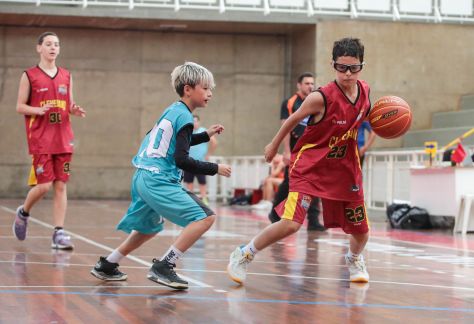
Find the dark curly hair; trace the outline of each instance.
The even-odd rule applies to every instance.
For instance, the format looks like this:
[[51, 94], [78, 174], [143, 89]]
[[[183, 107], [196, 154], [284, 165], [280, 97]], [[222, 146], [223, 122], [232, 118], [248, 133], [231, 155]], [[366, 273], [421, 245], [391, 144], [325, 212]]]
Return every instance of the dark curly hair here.
[[344, 56], [348, 56], [358, 58], [362, 64], [364, 60], [364, 46], [360, 40], [361, 39], [348, 37], [349, 38], [344, 38], [334, 42], [332, 56], [333, 61], [336, 61], [338, 57]]

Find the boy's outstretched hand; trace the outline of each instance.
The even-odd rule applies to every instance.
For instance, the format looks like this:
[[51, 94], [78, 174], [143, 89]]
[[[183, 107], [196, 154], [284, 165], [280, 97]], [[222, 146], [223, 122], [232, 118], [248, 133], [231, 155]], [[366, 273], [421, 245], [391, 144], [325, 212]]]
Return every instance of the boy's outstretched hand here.
[[230, 177], [231, 173], [231, 166], [224, 164], [218, 164], [218, 174], [226, 177]]
[[74, 103], [74, 104], [71, 105], [70, 113], [73, 115], [81, 117], [85, 117], [86, 113], [84, 109], [83, 108], [79, 106]]
[[216, 134], [221, 134], [224, 130], [224, 126], [219, 124], [218, 124], [210, 126], [207, 130], [206, 130], [209, 136], [210, 137], [211, 137]]
[[37, 115], [41, 116], [45, 115], [47, 111], [51, 108], [54, 108], [54, 105], [49, 103], [49, 104], [44, 105], [35, 110], [36, 113], [37, 111]]
[[274, 143], [270, 143], [265, 147], [264, 152], [264, 154], [266, 162], [270, 163], [273, 159], [277, 152], [278, 149], [279, 148], [272, 144]]

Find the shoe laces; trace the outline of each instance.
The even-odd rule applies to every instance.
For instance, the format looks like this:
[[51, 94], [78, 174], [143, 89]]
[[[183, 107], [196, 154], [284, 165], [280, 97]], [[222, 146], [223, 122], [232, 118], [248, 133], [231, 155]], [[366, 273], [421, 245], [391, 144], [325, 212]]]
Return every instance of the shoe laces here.
[[15, 223], [19, 225], [24, 225], [28, 223], [28, 217], [26, 217], [21, 215], [19, 216], [15, 219]]
[[364, 261], [362, 257], [358, 258], [359, 259], [352, 258], [352, 264], [360, 271], [365, 272], [366, 270], [365, 262]]
[[165, 265], [165, 269], [167, 269], [168, 274], [172, 276], [173, 278], [177, 278], [180, 279], [174, 270], [174, 269], [176, 266], [176, 264], [172, 263], [166, 261], [162, 262], [156, 259], [153, 259], [153, 263], [158, 262], [160, 262]]
[[248, 253], [245, 254], [241, 256], [243, 257], [239, 260], [239, 264], [242, 264], [246, 265], [250, 263], [253, 259], [254, 258], [252, 254]]
[[97, 264], [97, 268], [102, 268], [107, 270], [105, 271], [109, 271], [113, 273], [111, 274], [118, 275], [122, 273], [118, 270], [118, 263], [114, 263], [110, 262], [106, 259], [106, 257], [101, 256], [100, 259]]
[[68, 234], [67, 236], [63, 230], [60, 230], [56, 232], [56, 241], [67, 241], [69, 242], [71, 238]]

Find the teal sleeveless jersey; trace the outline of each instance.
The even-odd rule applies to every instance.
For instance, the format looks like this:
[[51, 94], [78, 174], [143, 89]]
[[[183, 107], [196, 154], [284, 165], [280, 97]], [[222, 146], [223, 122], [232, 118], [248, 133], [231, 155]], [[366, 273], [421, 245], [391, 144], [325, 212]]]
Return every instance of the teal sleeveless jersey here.
[[165, 180], [176, 182], [180, 182], [182, 171], [176, 165], [174, 157], [176, 146], [176, 137], [179, 131], [186, 125], [193, 125], [193, 117], [187, 106], [179, 100], [168, 107], [150, 132], [146, 135], [141, 144], [139, 151], [132, 161], [133, 165], [137, 168], [144, 169], [157, 174]]

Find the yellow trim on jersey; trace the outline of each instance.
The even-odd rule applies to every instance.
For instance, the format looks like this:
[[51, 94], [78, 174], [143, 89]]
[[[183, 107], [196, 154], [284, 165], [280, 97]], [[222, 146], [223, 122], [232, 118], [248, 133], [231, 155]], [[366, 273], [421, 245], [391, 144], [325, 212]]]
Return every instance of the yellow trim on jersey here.
[[365, 201], [363, 205], [365, 216], [367, 220], [368, 229], [370, 230], [370, 222], [367, 212], [365, 203]]
[[37, 185], [37, 180], [34, 168], [34, 165], [32, 165], [30, 171], [28, 180], [28, 184], [29, 186], [33, 186]]
[[289, 192], [284, 208], [284, 213], [282, 217], [284, 219], [293, 220], [295, 212], [298, 199], [298, 192]]
[[355, 149], [356, 157], [358, 165], [360, 170], [362, 170], [362, 167], [360, 162], [359, 149], [357, 144], [355, 147]]
[[290, 173], [291, 173], [296, 164], [299, 159], [301, 155], [304, 151], [313, 147], [317, 146], [317, 144], [313, 144], [309, 143], [304, 145], [303, 145], [299, 152], [298, 153], [296, 158], [292, 166], [291, 165]]
[[[29, 125], [29, 129], [31, 129], [35, 120], [35, 117], [37, 116], [34, 115], [30, 117]], [[29, 138], [31, 138], [31, 131], [29, 134]]]

